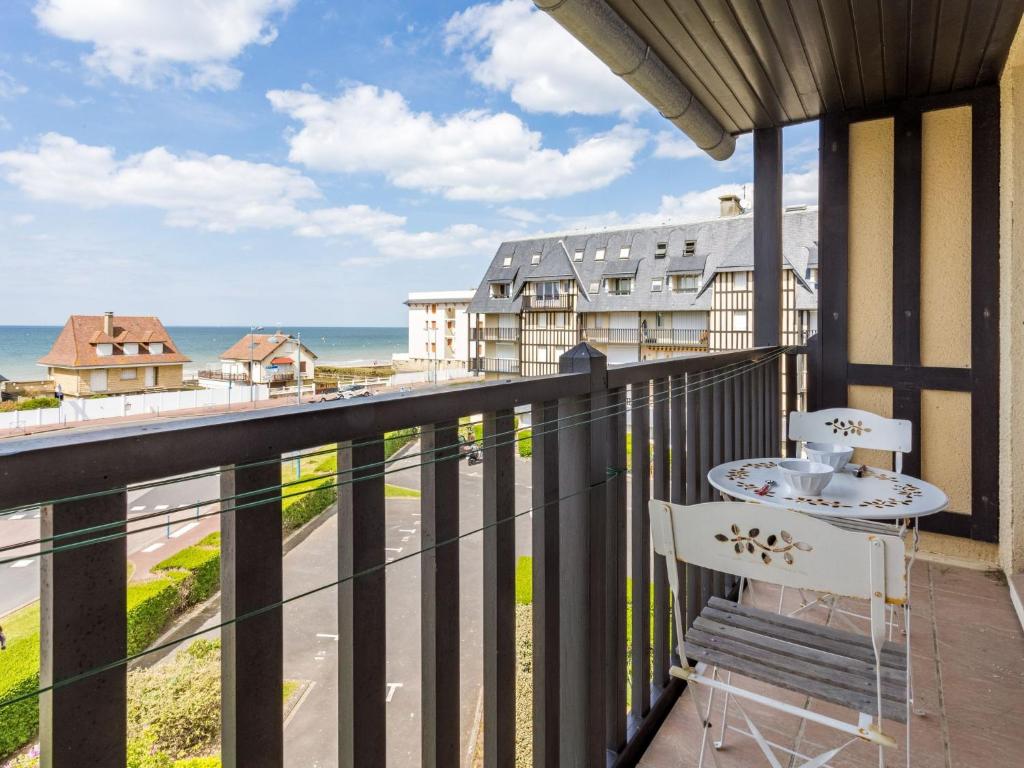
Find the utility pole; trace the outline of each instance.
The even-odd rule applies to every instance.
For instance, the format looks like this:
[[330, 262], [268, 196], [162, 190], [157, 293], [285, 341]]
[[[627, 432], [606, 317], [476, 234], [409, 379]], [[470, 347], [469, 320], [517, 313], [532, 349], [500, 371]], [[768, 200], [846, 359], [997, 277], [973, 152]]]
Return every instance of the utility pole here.
[[263, 326], [250, 326], [250, 352], [248, 376], [249, 380], [250, 396], [251, 409], [255, 409], [254, 384], [255, 384], [253, 371], [254, 359], [255, 332], [263, 330]]
[[301, 342], [301, 332], [297, 330], [296, 339], [296, 366], [297, 404], [302, 404], [302, 395]]

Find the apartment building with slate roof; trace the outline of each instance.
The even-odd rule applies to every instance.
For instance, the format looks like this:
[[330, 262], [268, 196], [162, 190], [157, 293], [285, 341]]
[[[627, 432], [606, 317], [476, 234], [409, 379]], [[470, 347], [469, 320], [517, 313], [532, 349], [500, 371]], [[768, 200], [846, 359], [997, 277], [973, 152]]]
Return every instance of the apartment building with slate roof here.
[[[590, 232], [577, 232], [504, 242], [499, 247], [468, 308], [477, 318], [471, 333], [472, 370], [486, 374], [534, 376], [557, 372], [559, 355], [583, 339], [607, 354], [609, 365], [668, 357], [687, 352], [738, 349], [751, 346], [753, 337], [753, 217], [734, 196], [722, 196], [719, 218], [687, 224]], [[783, 218], [783, 343], [802, 343], [817, 327], [817, 208], [799, 205], [785, 210]]]

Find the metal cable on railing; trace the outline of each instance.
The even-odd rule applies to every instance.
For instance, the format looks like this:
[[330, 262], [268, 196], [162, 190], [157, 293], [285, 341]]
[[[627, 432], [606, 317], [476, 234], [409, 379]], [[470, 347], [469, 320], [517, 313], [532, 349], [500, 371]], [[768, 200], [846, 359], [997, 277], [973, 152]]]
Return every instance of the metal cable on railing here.
[[[390, 468], [387, 459], [316, 476], [317, 480], [353, 475], [367, 469], [384, 468], [379, 472], [331, 484], [321, 483], [315, 488], [264, 498], [269, 493], [309, 483], [310, 479], [301, 479], [263, 487], [238, 494], [195, 502], [135, 517], [132, 521], [141, 521], [175, 514], [214, 504], [256, 498], [256, 500], [194, 515], [190, 519], [203, 519], [304, 495], [318, 489], [339, 489], [344, 486], [418, 468], [443, 461], [459, 461], [463, 456], [457, 454]], [[551, 424], [562, 424], [553, 431], [564, 431], [618, 416], [634, 410], [713, 387], [773, 361], [786, 352], [783, 347], [749, 364], [739, 364], [731, 371], [715, 375], [703, 374], [698, 382], [692, 385], [687, 381], [676, 387], [669, 386], [657, 394], [652, 392], [645, 398], [635, 398], [629, 403], [616, 403], [531, 425], [530, 429]], [[0, 552], [5, 552], [107, 530], [115, 530], [112, 534], [73, 542], [32, 553], [26, 553], [0, 560], [1, 565], [107, 542], [133, 535], [163, 528], [165, 523], [128, 530], [116, 530], [125, 526], [126, 520], [104, 523], [50, 536], [0, 546]], [[518, 434], [519, 430], [509, 430], [493, 434], [490, 442], [485, 440], [484, 450], [520, 443], [533, 437]], [[413, 454], [404, 458], [413, 458], [443, 451], [452, 452], [456, 445], [446, 445]], [[378, 439], [364, 442], [355, 440], [354, 446], [367, 446], [380, 443]], [[261, 461], [245, 466], [264, 466], [270, 463], [281, 463], [277, 460]], [[82, 497], [70, 497], [48, 503], [63, 503], [80, 500]], [[311, 455], [335, 453], [337, 448], [315, 452]], [[188, 476], [175, 478], [173, 483], [194, 479]], [[733, 366], [723, 366], [710, 371], [724, 370]], [[511, 440], [496, 439], [510, 436]]]

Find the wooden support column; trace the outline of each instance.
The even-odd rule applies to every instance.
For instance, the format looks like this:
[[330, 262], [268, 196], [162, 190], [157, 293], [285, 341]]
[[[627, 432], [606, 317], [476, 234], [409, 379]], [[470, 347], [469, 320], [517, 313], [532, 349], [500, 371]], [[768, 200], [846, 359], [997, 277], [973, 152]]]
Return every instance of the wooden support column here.
[[754, 346], [770, 346], [779, 344], [781, 321], [782, 227], [782, 133], [779, 127], [755, 129], [754, 134], [754, 306]]
[[848, 324], [848, 288], [849, 124], [844, 116], [824, 116], [819, 123], [820, 166], [819, 171], [819, 328], [817, 348], [818, 371], [809, 371], [820, 386], [815, 388], [815, 408], [846, 407], [847, 400]]

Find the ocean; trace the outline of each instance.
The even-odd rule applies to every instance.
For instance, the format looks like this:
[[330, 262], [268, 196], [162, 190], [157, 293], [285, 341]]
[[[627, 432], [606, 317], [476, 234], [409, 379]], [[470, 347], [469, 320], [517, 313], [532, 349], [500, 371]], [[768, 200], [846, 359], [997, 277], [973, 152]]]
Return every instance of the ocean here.
[[[318, 356], [320, 364], [361, 363], [373, 361], [390, 362], [393, 353], [405, 353], [408, 345], [408, 330], [403, 327], [296, 327], [282, 326], [281, 331], [301, 334], [302, 342]], [[48, 352], [63, 326], [0, 326], [0, 375], [12, 380], [37, 380], [45, 377], [45, 369], [35, 362]], [[248, 327], [167, 326], [168, 331], [181, 352], [191, 358], [192, 362], [185, 365], [186, 371], [197, 371], [203, 368], [218, 367], [219, 355], [248, 333]], [[279, 329], [268, 327], [265, 334]]]

